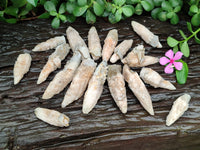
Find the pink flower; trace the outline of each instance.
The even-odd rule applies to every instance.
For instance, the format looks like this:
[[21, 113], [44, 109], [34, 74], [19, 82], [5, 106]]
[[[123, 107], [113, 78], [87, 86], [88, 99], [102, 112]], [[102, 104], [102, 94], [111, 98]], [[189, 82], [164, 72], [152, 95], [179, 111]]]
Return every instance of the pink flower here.
[[[175, 55], [174, 57], [174, 53], [171, 49], [169, 50], [165, 53], [165, 55], [166, 57], [161, 57], [160, 59], [160, 63], [161, 65], [165, 65], [168, 64], [165, 68], [165, 70], [164, 68], [165, 73], [169, 74], [173, 73], [174, 69], [174, 66], [177, 70], [181, 70], [183, 66], [184, 65], [180, 62], [176, 62], [176, 60], [182, 59], [181, 58], [183, 54], [182, 52], [178, 51]], [[169, 58], [166, 58], [167, 56]]]

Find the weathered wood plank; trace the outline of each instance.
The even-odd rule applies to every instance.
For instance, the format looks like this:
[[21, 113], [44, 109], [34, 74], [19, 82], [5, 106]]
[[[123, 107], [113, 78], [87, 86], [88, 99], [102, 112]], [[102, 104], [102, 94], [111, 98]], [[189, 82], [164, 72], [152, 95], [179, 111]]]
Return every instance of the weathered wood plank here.
[[[61, 149], [65, 148], [72, 149], [109, 149], [113, 147], [120, 149], [133, 149], [195, 149], [200, 147], [200, 88], [199, 84], [200, 76], [200, 46], [195, 44], [194, 41], [190, 41], [191, 51], [190, 57], [186, 59], [190, 68], [187, 85], [178, 85], [175, 81], [175, 75], [166, 75], [163, 71], [164, 67], [157, 64], [150, 66], [160, 73], [166, 79], [172, 81], [177, 88], [176, 92], [163, 89], [155, 89], [147, 85], [149, 91], [153, 101], [153, 105], [155, 112], [155, 116], [150, 116], [140, 105], [136, 98], [127, 86], [128, 111], [125, 115], [120, 112], [113, 100], [110, 93], [106, 82], [103, 93], [98, 103], [91, 113], [87, 115], [81, 113], [83, 97], [63, 110], [60, 106], [67, 88], [62, 92], [49, 100], [41, 100], [43, 92], [55, 75], [59, 70], [52, 73], [45, 82], [40, 85], [35, 84], [40, 72], [52, 51], [37, 53], [30, 50], [37, 44], [52, 37], [60, 35], [65, 35], [65, 30], [71, 24], [63, 24], [59, 29], [55, 30], [51, 28], [49, 20], [35, 20], [14, 25], [10, 25], [3, 23], [0, 24], [0, 111], [0, 148], [17, 149]], [[113, 25], [100, 18], [95, 25], [100, 36], [102, 45], [109, 30], [116, 28], [119, 32], [119, 42], [125, 39], [134, 39], [133, 46], [140, 44], [144, 44], [148, 55], [162, 57], [168, 48], [166, 43], [166, 39], [169, 35], [179, 39], [178, 29], [180, 28], [188, 34], [185, 22], [177, 26], [170, 25], [169, 23], [156, 21], [147, 16], [143, 16], [129, 19]], [[57, 110], [69, 116], [71, 120], [69, 128], [59, 128], [51, 126], [37, 119], [33, 112], [36, 107], [43, 107]], [[175, 124], [170, 127], [165, 127], [165, 120], [168, 113], [174, 100], [185, 92], [189, 93], [192, 97], [188, 111]], [[163, 45], [163, 49], [155, 49], [146, 44], [134, 33], [130, 24], [131, 20], [135, 20], [145, 25], [152, 31], [159, 36]], [[33, 61], [30, 70], [18, 85], [13, 86], [13, 66], [17, 56], [23, 52], [27, 52], [31, 54]], [[82, 19], [78, 19], [72, 26], [79, 31], [84, 40], [87, 42], [87, 34], [91, 25], [84, 24]], [[63, 66], [68, 59], [73, 55], [71, 53], [63, 62]], [[139, 72], [140, 68], [135, 70]]]

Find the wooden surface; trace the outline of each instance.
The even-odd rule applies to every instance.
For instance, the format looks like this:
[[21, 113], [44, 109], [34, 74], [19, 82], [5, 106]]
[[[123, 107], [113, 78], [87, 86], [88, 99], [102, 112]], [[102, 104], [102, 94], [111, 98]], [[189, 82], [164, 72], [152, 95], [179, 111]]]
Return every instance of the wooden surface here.
[[[126, 84], [128, 103], [128, 111], [125, 115], [120, 112], [113, 100], [110, 93], [106, 82], [104, 86], [103, 94], [94, 109], [88, 115], [84, 115], [81, 111], [82, 107], [82, 98], [63, 109], [61, 107], [61, 102], [68, 87], [63, 91], [49, 100], [42, 100], [42, 95], [49, 83], [60, 69], [50, 74], [47, 80], [39, 86], [36, 83], [40, 72], [53, 50], [45, 52], [31, 52], [31, 49], [37, 44], [55, 36], [64, 35], [66, 28], [70, 25], [76, 29], [87, 43], [87, 34], [91, 25], [87, 25], [84, 20], [78, 19], [74, 24], [62, 24], [60, 28], [56, 30], [51, 28], [50, 24], [50, 20], [38, 20], [25, 22], [14, 25], [0, 23], [0, 149], [65, 149], [72, 150], [89, 149], [101, 150], [114, 148], [118, 150], [129, 149], [153, 149], [178, 149], [193, 150], [200, 149], [200, 86], [199, 82], [200, 78], [200, 45], [195, 44], [192, 40], [189, 43], [191, 50], [190, 58], [184, 59], [189, 64], [189, 74], [187, 83], [183, 85], [176, 84], [175, 74], [168, 75], [164, 74], [164, 67], [157, 64], [150, 66], [157, 71], [166, 79], [171, 81], [178, 89], [173, 91], [158, 88], [157, 90], [147, 85], [148, 90], [152, 98], [155, 116], [150, 116], [141, 106], [136, 98]], [[146, 54], [159, 57], [162, 57], [169, 48], [166, 43], [166, 37], [171, 36], [181, 39], [177, 29], [181, 29], [188, 34], [185, 21], [180, 22], [180, 24], [176, 26], [171, 25], [167, 22], [162, 22], [154, 20], [149, 17], [134, 16], [134, 17], [113, 25], [99, 18], [95, 26], [100, 36], [102, 45], [109, 30], [114, 28], [118, 30], [119, 34], [119, 42], [125, 39], [134, 39], [133, 47], [139, 44], [144, 44], [146, 50]], [[33, 112], [36, 107], [43, 107], [57, 110], [64, 113], [71, 119], [69, 128], [58, 128], [45, 123], [37, 119]], [[171, 108], [173, 101], [184, 93], [188, 93], [192, 97], [188, 111], [174, 124], [168, 128], [165, 124], [166, 116]], [[163, 47], [162, 49], [157, 49], [145, 44], [143, 40], [133, 31], [130, 23], [133, 19], [145, 25], [152, 31], [159, 36]], [[32, 62], [30, 70], [24, 77], [18, 85], [13, 85], [13, 69], [14, 63], [18, 55], [25, 52], [31, 53], [32, 58]], [[72, 56], [71, 51], [68, 56], [62, 63], [62, 69], [67, 60]], [[132, 69], [138, 72], [141, 69]]]

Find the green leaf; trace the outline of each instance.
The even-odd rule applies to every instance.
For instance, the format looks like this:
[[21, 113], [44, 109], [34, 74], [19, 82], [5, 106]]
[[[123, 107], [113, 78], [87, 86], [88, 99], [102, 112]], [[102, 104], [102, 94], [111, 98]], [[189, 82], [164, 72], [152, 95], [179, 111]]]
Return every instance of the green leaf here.
[[96, 16], [88, 9], [86, 13], [86, 22], [89, 24], [94, 24], [96, 21]]
[[102, 15], [104, 11], [104, 7], [97, 2], [94, 1], [93, 4], [93, 8], [94, 12], [97, 16], [101, 16]]
[[102, 14], [102, 17], [108, 17], [110, 13], [111, 12], [108, 12], [107, 10], [103, 12], [105, 13]]
[[200, 24], [200, 13], [196, 14], [192, 17], [191, 22], [193, 26], [199, 26]]
[[59, 14], [61, 14], [65, 13], [65, 3], [62, 3], [59, 8]]
[[171, 5], [168, 1], [163, 1], [161, 5], [162, 9], [168, 12], [172, 11], [173, 9]]
[[13, 6], [11, 6], [7, 7], [4, 11], [5, 13], [9, 15], [14, 16], [16, 17], [18, 13], [19, 9]]
[[117, 7], [113, 7], [111, 11], [112, 11], [113, 15], [115, 13], [117, 9], [115, 8]]
[[143, 7], [146, 11], [150, 11], [155, 7], [148, 1], [141, 1], [141, 3]]
[[20, 12], [18, 16], [20, 16], [18, 17], [24, 16], [28, 14], [30, 10], [32, 10], [34, 6], [32, 4], [28, 3], [27, 2], [26, 7], [23, 7]]
[[189, 57], [190, 53], [189, 47], [187, 41], [183, 42], [183, 43], [180, 48], [181, 50], [181, 51], [185, 57]]
[[40, 0], [39, 4], [41, 5], [45, 5], [43, 4], [47, 1], [45, 0]]
[[162, 6], [161, 5], [163, 1], [164, 0], [153, 0], [154, 3], [156, 7]]
[[119, 10], [117, 10], [115, 14], [115, 18], [116, 22], [119, 22], [121, 20], [122, 16], [122, 12]]
[[197, 33], [195, 36], [195, 39], [196, 43], [200, 44], [200, 38], [197, 37]]
[[174, 7], [181, 5], [178, 0], [169, 0], [169, 2], [173, 8]]
[[42, 19], [46, 19], [50, 17], [50, 16], [49, 12], [46, 12], [42, 14], [37, 18]]
[[191, 11], [188, 11], [188, 15], [191, 16], [195, 15], [193, 14], [195, 13], [189, 12]]
[[179, 43], [179, 45], [178, 45], [181, 50], [181, 48], [183, 43]]
[[0, 7], [5, 8], [7, 8], [8, 0], [0, 0]]
[[177, 0], [180, 6], [182, 7], [183, 5], [183, 0]]
[[160, 12], [158, 15], [158, 19], [161, 21], [166, 21], [167, 19], [167, 12]]
[[63, 22], [65, 23], [67, 21], [67, 17], [64, 15], [59, 15], [59, 17], [62, 21]]
[[126, 0], [114, 0], [114, 4], [118, 5], [119, 6], [123, 6], [121, 5], [125, 4]]
[[187, 38], [183, 31], [181, 30], [179, 30], [179, 32], [184, 39], [188, 39]]
[[51, 25], [52, 27], [56, 29], [59, 28], [60, 24], [60, 19], [56, 17], [52, 20]]
[[176, 13], [180, 11], [181, 10], [181, 6], [176, 6], [174, 9], [175, 14]]
[[168, 12], [167, 14], [167, 18], [170, 19], [174, 16], [175, 13], [173, 12]]
[[29, 12], [30, 11], [25, 8], [22, 8], [22, 9], [19, 14], [18, 16], [21, 17], [19, 16], [24, 16], [28, 14]]
[[136, 4], [140, 2], [140, 0], [126, 0], [126, 4]]
[[111, 24], [112, 23], [113, 24], [117, 22], [115, 18], [115, 15], [111, 13], [110, 14], [108, 18]]
[[190, 32], [193, 33], [192, 26], [190, 22], [187, 22], [187, 27]]
[[177, 14], [175, 12], [173, 16], [170, 20], [170, 23], [174, 25], [178, 23], [179, 22], [179, 18]]
[[77, 2], [79, 6], [83, 6], [87, 5], [87, 0], [77, 0]]
[[140, 15], [142, 14], [143, 10], [142, 5], [139, 3], [138, 3], [135, 8], [135, 14]]
[[171, 37], [168, 37], [167, 40], [167, 44], [171, 47], [177, 46], [176, 45], [180, 42], [175, 39]]
[[77, 18], [73, 15], [67, 15], [67, 21], [71, 23], [73, 23], [76, 19]]
[[52, 16], [56, 16], [58, 13], [55, 11], [51, 11], [49, 14]]
[[180, 60], [180, 63], [181, 61], [183, 65], [182, 70], [176, 70], [176, 74], [177, 82], [180, 84], [185, 84], [187, 80], [188, 74], [188, 67], [187, 63], [183, 62], [185, 61]]
[[196, 3], [196, 0], [191, 0], [187, 3], [190, 5], [192, 5]]
[[96, 0], [97, 4], [98, 3], [105, 8], [105, 4], [103, 0]]
[[55, 6], [56, 7], [60, 0], [50, 0]]
[[4, 11], [0, 11], [0, 17], [3, 17], [4, 15]]
[[197, 13], [198, 12], [198, 8], [197, 5], [194, 5], [190, 6], [190, 11], [193, 13]]
[[120, 8], [118, 9], [119, 13], [123, 14], [122, 13], [122, 8]]
[[27, 2], [31, 4], [35, 7], [37, 6], [38, 0], [27, 0]]
[[56, 8], [54, 3], [50, 1], [46, 1], [48, 2], [45, 2], [44, 6], [45, 10], [51, 12], [52, 11], [56, 11]]
[[32, 4], [28, 3], [26, 5], [26, 9], [30, 11], [31, 10], [32, 10], [34, 6]]
[[68, 13], [72, 14], [76, 6], [75, 3], [71, 2], [67, 2], [66, 5], [66, 9]]
[[82, 7], [80, 6], [76, 6], [73, 12], [73, 15], [77, 17], [78, 17], [84, 14], [86, 11], [88, 7], [87, 5], [83, 6]]
[[152, 5], [153, 8], [152, 9], [154, 8], [154, 4], [153, 0], [144, 0], [148, 2]]
[[13, 6], [18, 8], [24, 6], [28, 0], [27, 1], [25, 0], [11, 0], [13, 4]]
[[174, 53], [178, 52], [178, 45], [177, 45], [173, 47], [173, 51]]
[[113, 7], [111, 3], [107, 2], [105, 8], [108, 12], [111, 12]]
[[17, 21], [17, 19], [13, 18], [9, 19], [6, 19], [6, 22], [11, 24], [15, 24]]
[[153, 19], [157, 19], [158, 18], [158, 14], [163, 10], [160, 8], [156, 8], [151, 11], [151, 15]]
[[131, 5], [125, 5], [122, 7], [122, 11], [125, 16], [128, 17], [132, 16], [134, 13], [134, 7]]

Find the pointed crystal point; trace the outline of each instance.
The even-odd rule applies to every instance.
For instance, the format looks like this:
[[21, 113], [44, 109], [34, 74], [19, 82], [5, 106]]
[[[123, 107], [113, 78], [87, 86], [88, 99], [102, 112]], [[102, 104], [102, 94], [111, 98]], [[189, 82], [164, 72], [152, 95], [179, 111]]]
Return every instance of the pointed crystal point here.
[[140, 76], [143, 80], [145, 83], [149, 84], [155, 88], [159, 88], [158, 87], [167, 89], [171, 90], [175, 90], [176, 88], [173, 84], [168, 81], [163, 79], [157, 72], [150, 68], [144, 67], [146, 68], [142, 68], [142, 70], [140, 72]]
[[123, 70], [123, 75], [126, 82], [127, 80], [128, 84], [129, 88], [130, 88], [141, 104], [148, 113], [149, 111], [149, 114], [154, 115], [154, 112], [152, 104], [151, 98], [148, 91], [145, 86], [144, 84], [137, 73], [138, 72], [135, 72], [131, 70], [130, 69], [127, 65], [124, 65]]
[[181, 117], [188, 108], [189, 106], [189, 102], [191, 98], [192, 97], [188, 94], [185, 94], [181, 96], [177, 99], [175, 100], [177, 101], [174, 101], [173, 105], [167, 117], [166, 121], [166, 125], [169, 126], [173, 124], [173, 123]]

